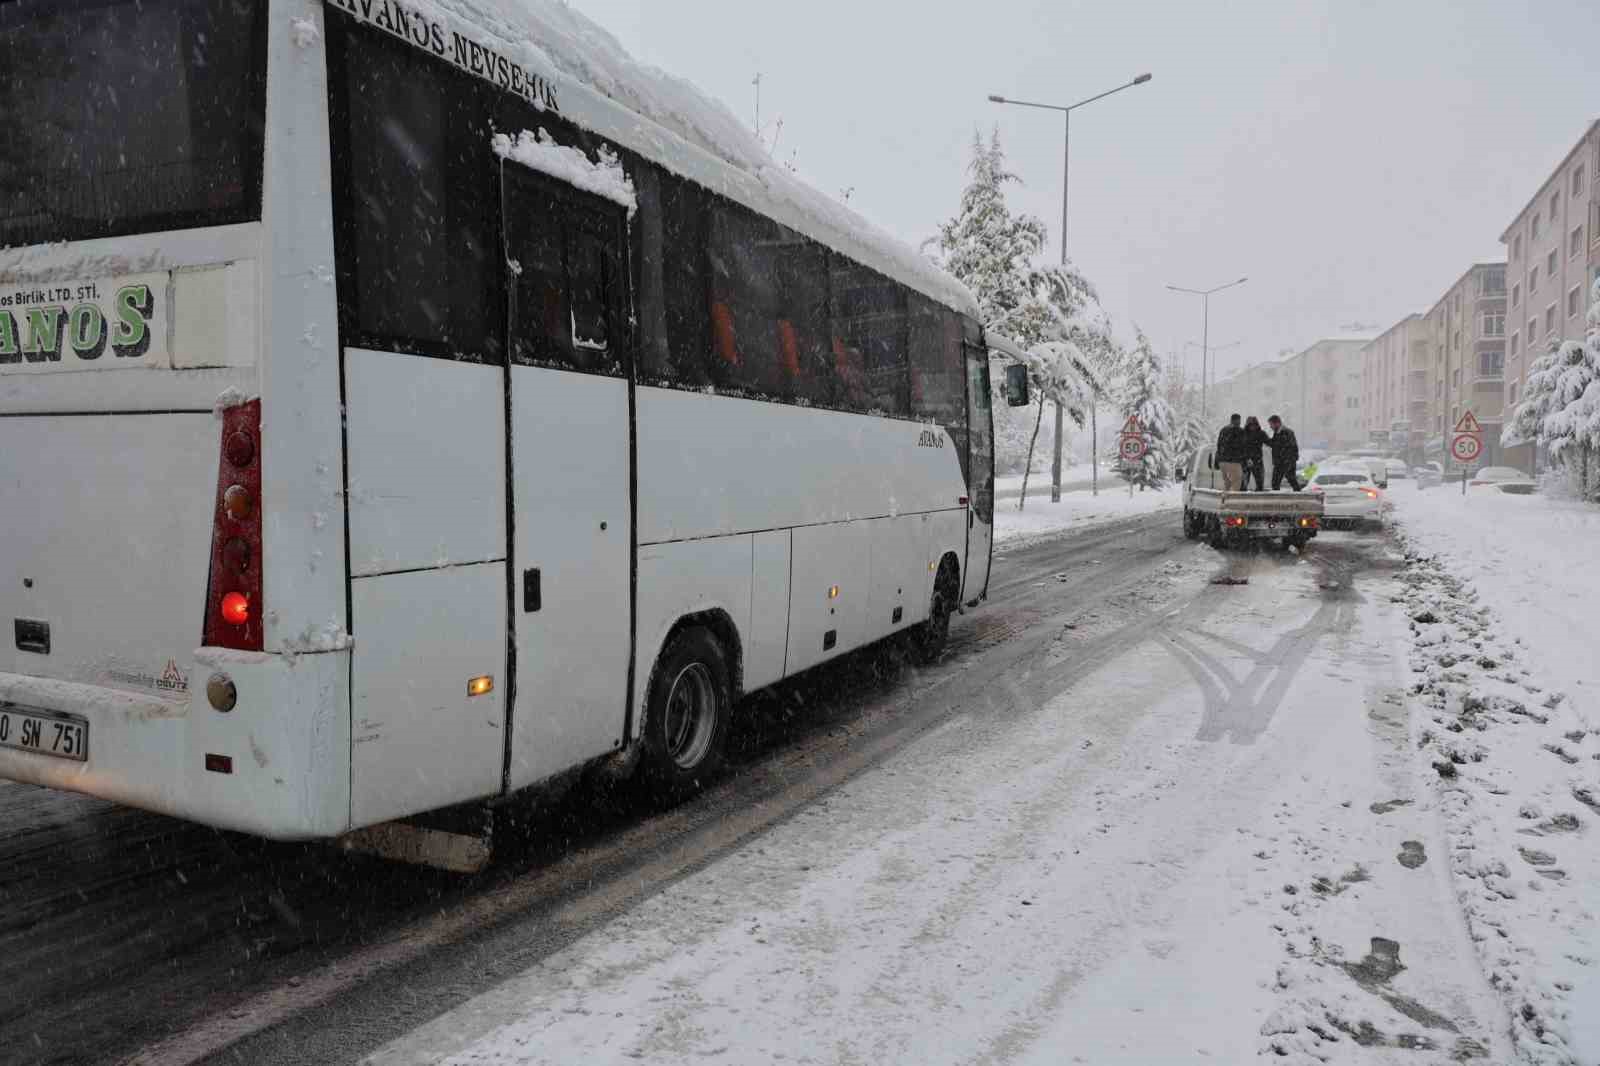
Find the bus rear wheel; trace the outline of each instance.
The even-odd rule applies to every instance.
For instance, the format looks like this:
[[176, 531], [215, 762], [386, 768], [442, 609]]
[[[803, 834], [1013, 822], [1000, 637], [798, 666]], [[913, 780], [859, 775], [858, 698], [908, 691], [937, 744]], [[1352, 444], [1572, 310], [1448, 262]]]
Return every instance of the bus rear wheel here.
[[643, 740], [646, 778], [656, 788], [673, 796], [699, 789], [721, 770], [732, 705], [728, 666], [724, 649], [708, 629], [696, 626], [682, 630], [670, 640], [657, 662], [648, 699]]
[[951, 620], [959, 594], [958, 576], [954, 565], [947, 561], [941, 568], [937, 576], [928, 618], [912, 632], [912, 652], [916, 660], [924, 665], [931, 665], [939, 660], [947, 644]]

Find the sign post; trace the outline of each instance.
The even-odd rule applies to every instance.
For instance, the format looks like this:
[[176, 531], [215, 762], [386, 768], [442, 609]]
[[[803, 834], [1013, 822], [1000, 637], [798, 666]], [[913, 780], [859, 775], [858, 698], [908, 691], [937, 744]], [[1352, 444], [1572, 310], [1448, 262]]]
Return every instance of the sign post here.
[[1467, 408], [1455, 424], [1450, 447], [1451, 457], [1462, 467], [1462, 495], [1466, 493], [1468, 473], [1468, 465], [1481, 455], [1483, 444], [1482, 439], [1483, 429], [1471, 410]]
[[[1130, 415], [1122, 427], [1119, 437], [1119, 456], [1125, 465], [1130, 465], [1143, 462], [1148, 452], [1148, 442], [1142, 427], [1136, 416]], [[1129, 493], [1132, 497], [1133, 485], [1131, 477], [1129, 483]]]

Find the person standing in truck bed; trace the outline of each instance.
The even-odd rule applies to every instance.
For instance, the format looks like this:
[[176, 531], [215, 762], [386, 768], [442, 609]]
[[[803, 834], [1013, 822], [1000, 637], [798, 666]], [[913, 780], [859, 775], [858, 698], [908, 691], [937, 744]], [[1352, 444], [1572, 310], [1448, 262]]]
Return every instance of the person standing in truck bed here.
[[1258, 418], [1253, 415], [1247, 418], [1243, 427], [1245, 456], [1243, 463], [1243, 488], [1248, 491], [1253, 477], [1255, 484], [1255, 491], [1263, 491], [1265, 487], [1265, 473], [1264, 450], [1269, 445], [1270, 437], [1262, 428]]
[[1241, 414], [1231, 414], [1229, 423], [1219, 433], [1215, 450], [1215, 462], [1223, 477], [1225, 491], [1239, 491], [1243, 483], [1244, 462], [1247, 456], [1245, 441], [1245, 432], [1241, 424]]
[[1295, 492], [1302, 491], [1302, 486], [1296, 471], [1299, 455], [1298, 443], [1293, 431], [1283, 423], [1279, 415], [1275, 414], [1268, 418], [1268, 424], [1274, 432], [1269, 442], [1273, 461], [1272, 488], [1277, 491], [1285, 477]]

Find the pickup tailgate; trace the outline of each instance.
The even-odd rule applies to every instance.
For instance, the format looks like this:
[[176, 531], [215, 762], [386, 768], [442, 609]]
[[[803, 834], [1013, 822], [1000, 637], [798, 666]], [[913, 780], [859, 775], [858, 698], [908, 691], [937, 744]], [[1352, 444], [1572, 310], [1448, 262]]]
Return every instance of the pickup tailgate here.
[[1218, 509], [1221, 513], [1250, 517], [1323, 515], [1324, 511], [1324, 502], [1319, 494], [1288, 492], [1222, 492], [1220, 496]]
[[108, 687], [171, 700], [186, 700], [192, 651], [201, 644], [220, 430], [211, 412], [127, 413], [0, 415], [0, 514], [5, 515], [0, 542], [0, 672]]

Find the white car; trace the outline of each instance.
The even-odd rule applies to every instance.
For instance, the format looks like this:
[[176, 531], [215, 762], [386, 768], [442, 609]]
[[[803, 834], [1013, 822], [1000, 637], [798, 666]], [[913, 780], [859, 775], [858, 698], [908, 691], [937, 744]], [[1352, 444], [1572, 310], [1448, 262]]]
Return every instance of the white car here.
[[1493, 492], [1517, 495], [1528, 495], [1537, 491], [1537, 483], [1522, 471], [1509, 467], [1485, 467], [1478, 470], [1468, 482], [1468, 488], [1476, 492]]
[[1384, 503], [1383, 494], [1365, 463], [1349, 463], [1318, 471], [1307, 487], [1308, 491], [1321, 494], [1324, 500], [1324, 512], [1321, 525], [1324, 530], [1374, 528], [1381, 526]]
[[1411, 469], [1404, 461], [1394, 458], [1385, 460], [1388, 479], [1392, 481], [1399, 479], [1408, 479], [1412, 476]]

